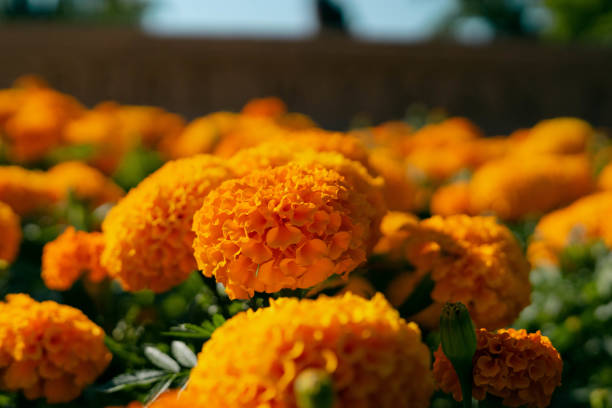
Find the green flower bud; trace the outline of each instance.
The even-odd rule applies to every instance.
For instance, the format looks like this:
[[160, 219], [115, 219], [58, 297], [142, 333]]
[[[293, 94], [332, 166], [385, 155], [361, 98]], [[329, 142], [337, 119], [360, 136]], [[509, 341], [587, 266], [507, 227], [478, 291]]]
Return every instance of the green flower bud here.
[[333, 388], [333, 382], [330, 376], [326, 371], [318, 369], [307, 369], [297, 376], [294, 387], [298, 408], [332, 408], [334, 403], [335, 395]]
[[447, 302], [443, 309], [440, 320], [440, 334], [442, 349], [444, 353], [453, 365], [459, 379], [461, 386], [464, 404], [465, 407], [471, 407], [472, 384], [473, 376], [472, 360], [477, 348], [477, 342], [475, 329], [467, 308], [461, 302], [452, 304]]

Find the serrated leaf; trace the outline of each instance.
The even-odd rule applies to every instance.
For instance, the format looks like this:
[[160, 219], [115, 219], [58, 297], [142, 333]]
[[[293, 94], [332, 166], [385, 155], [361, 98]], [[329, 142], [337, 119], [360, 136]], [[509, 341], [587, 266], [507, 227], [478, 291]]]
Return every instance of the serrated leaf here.
[[100, 392], [111, 393], [116, 392], [131, 386], [142, 385], [147, 385], [155, 382], [167, 375], [167, 372], [156, 370], [150, 370], [142, 370], [132, 373], [128, 373], [117, 376], [107, 383], [99, 388]]
[[180, 372], [180, 367], [178, 363], [168, 355], [164, 353], [155, 347], [151, 346], [146, 346], [144, 350], [145, 355], [152, 363], [158, 367], [168, 371], [176, 373]]
[[225, 322], [226, 321], [224, 317], [220, 314], [216, 314], [212, 316], [212, 321], [215, 327], [216, 328], [217, 328], [223, 325]]
[[171, 349], [173, 357], [183, 366], [189, 368], [194, 367], [197, 363], [197, 357], [193, 352], [184, 342], [180, 341], [173, 341], [171, 344]]
[[169, 375], [160, 381], [155, 384], [155, 385], [149, 392], [145, 398], [144, 403], [146, 407], [153, 402], [171, 386], [173, 382], [177, 375], [173, 375]]

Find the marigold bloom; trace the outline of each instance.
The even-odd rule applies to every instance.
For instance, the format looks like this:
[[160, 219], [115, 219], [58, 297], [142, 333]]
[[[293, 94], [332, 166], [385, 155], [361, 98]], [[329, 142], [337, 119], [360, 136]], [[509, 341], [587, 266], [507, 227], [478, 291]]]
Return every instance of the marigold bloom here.
[[224, 283], [230, 298], [246, 298], [252, 296], [255, 291], [275, 292], [285, 288], [308, 288], [321, 282], [333, 274], [346, 275], [366, 259], [366, 254], [373, 237], [372, 227], [380, 213], [368, 200], [368, 196], [347, 176], [314, 162], [295, 162], [271, 169], [255, 171], [239, 179], [227, 181], [209, 193], [194, 218], [193, 229], [196, 234], [194, 245], [196, 259], [205, 276], [215, 276], [218, 282]]
[[50, 301], [39, 303], [24, 294], [8, 295], [5, 302], [0, 302], [0, 386], [3, 390], [14, 391], [22, 390], [26, 398], [30, 400], [45, 397], [48, 403], [59, 403], [71, 401], [80, 395], [82, 389], [93, 382], [106, 368], [112, 357], [104, 343], [104, 332], [77, 309]]
[[598, 179], [597, 184], [599, 189], [604, 190], [612, 190], [612, 164], [607, 164], [601, 171], [598, 177]]
[[575, 243], [587, 243], [592, 240], [603, 239], [608, 246], [612, 246], [612, 225], [604, 219], [612, 212], [612, 192], [600, 192], [582, 198], [564, 208], [552, 212], [542, 217], [536, 227], [528, 249], [528, 255], [531, 262], [535, 265], [546, 263], [557, 264], [559, 255], [566, 246]]
[[0, 166], [0, 200], [10, 206], [15, 212], [21, 216], [30, 214], [47, 208], [57, 201], [58, 197], [56, 192], [49, 188], [46, 176], [44, 172], [35, 170], [30, 170], [17, 166]]
[[493, 213], [503, 220], [515, 220], [534, 215], [539, 215], [566, 204], [592, 191], [594, 182], [589, 162], [585, 155], [567, 156], [536, 155], [538, 156], [515, 156], [489, 162], [475, 172], [470, 180], [469, 191], [471, 213], [477, 214], [486, 213]]
[[470, 205], [469, 184], [468, 182], [458, 182], [443, 186], [437, 189], [431, 197], [430, 206], [430, 210], [432, 214], [446, 216], [460, 214], [469, 214], [471, 211]]
[[323, 369], [331, 376], [339, 407], [396, 407], [400, 406], [427, 407], [433, 389], [428, 348], [422, 343], [419, 329], [415, 323], [406, 323], [379, 293], [371, 301], [348, 293], [341, 297], [320, 297], [316, 300], [302, 300], [283, 298], [272, 302], [271, 307], [239, 313], [217, 330], [203, 347], [197, 366], [193, 369], [185, 394], [194, 400], [193, 406], [244, 408], [267, 407], [296, 408], [293, 382], [305, 369]]
[[525, 133], [522, 139], [516, 146], [516, 153], [521, 154], [573, 154], [585, 152], [587, 145], [594, 135], [594, 130], [587, 122], [580, 119], [567, 117], [569, 118], [558, 118], [541, 121]]
[[[154, 401], [146, 406], [146, 407], [151, 408], [194, 408], [194, 405], [190, 405], [184, 395], [184, 393], [179, 393], [178, 390], [170, 390], [163, 393]], [[145, 408], [143, 404], [138, 401], [134, 401], [123, 407], [119, 406], [111, 407], [106, 408]]]
[[163, 292], [180, 283], [196, 268], [192, 246], [194, 235], [191, 229], [193, 215], [202, 205], [204, 197], [214, 188], [232, 175], [221, 159], [206, 155], [200, 155], [169, 162], [144, 180], [127, 194], [108, 214], [102, 224], [105, 244], [101, 262], [112, 278], [118, 279], [126, 290], [135, 291], [148, 288], [156, 292]]
[[[517, 241], [509, 229], [499, 224], [491, 217], [471, 217], [463, 215], [445, 217], [435, 216], [417, 223], [412, 218], [398, 219], [393, 228], [383, 231], [384, 236], [374, 250], [379, 253], [388, 254], [391, 258], [408, 260], [417, 270], [403, 278], [403, 283], [394, 288], [393, 300], [400, 304], [408, 297], [415, 286], [426, 273], [430, 272], [435, 285], [431, 295], [434, 303], [430, 308], [438, 308], [446, 302], [462, 302], [467, 306], [473, 319], [478, 326], [493, 329], [500, 328], [512, 323], [523, 308], [529, 304], [530, 291], [529, 274], [530, 268]], [[429, 327], [437, 324], [436, 320], [427, 319], [423, 320], [417, 315], [415, 320]], [[432, 316], [426, 308], [425, 316]]]
[[276, 97], [267, 97], [263, 98], [258, 98], [250, 100], [242, 109], [242, 114], [249, 116], [257, 116], [275, 118], [279, 117], [286, 113], [287, 113], [287, 107], [281, 99]]
[[85, 273], [90, 282], [99, 282], [107, 276], [106, 269], [100, 265], [100, 258], [104, 245], [103, 235], [98, 232], [89, 233], [82, 231], [76, 231], [73, 227], [69, 227], [58, 237], [44, 246], [42, 260], [42, 278], [48, 288], [55, 290], [67, 290]]
[[[484, 400], [487, 394], [502, 398], [504, 406], [514, 407], [525, 406], [531, 408], [543, 408], [548, 406], [554, 389], [560, 385], [563, 363], [559, 354], [547, 337], [538, 332], [528, 334], [525, 330], [501, 329], [494, 333], [481, 328], [477, 332], [477, 350], [473, 358], [473, 397], [479, 400]], [[452, 393], [455, 400], [462, 401], [461, 389], [458, 378], [450, 362], [440, 347], [435, 353], [433, 373], [438, 386], [446, 393]]]
[[19, 216], [13, 211], [11, 207], [0, 201], [0, 236], [2, 237], [0, 240], [0, 269], [7, 264], [11, 264], [15, 259], [17, 255], [22, 236]]
[[62, 162], [47, 171], [46, 176], [50, 188], [56, 191], [57, 196], [66, 197], [70, 191], [78, 198], [88, 202], [94, 207], [107, 203], [112, 203], [116, 202], [124, 195], [124, 191], [110, 179], [96, 169], [78, 161]]
[[9, 144], [9, 156], [16, 161], [30, 161], [40, 159], [51, 149], [59, 145], [64, 126], [73, 118], [78, 117], [83, 110], [82, 106], [73, 98], [50, 89], [44, 88], [28, 88], [24, 93], [17, 110], [5, 120], [4, 131]]

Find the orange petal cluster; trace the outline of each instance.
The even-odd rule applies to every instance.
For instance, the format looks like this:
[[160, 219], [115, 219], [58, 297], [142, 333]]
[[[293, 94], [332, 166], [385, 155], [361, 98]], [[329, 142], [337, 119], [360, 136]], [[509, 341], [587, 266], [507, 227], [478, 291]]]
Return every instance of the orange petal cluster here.
[[202, 206], [204, 198], [209, 191], [233, 176], [221, 159], [206, 155], [200, 155], [168, 162], [133, 189], [109, 212], [102, 225], [105, 243], [101, 261], [111, 277], [119, 280], [126, 290], [135, 291], [147, 288], [157, 292], [163, 292], [180, 283], [196, 268], [192, 245], [195, 234], [191, 230], [193, 214]]
[[104, 240], [102, 234], [98, 232], [89, 233], [82, 231], [77, 231], [72, 227], [68, 227], [61, 235], [44, 246], [42, 260], [42, 278], [48, 288], [55, 290], [67, 290], [82, 276], [86, 274], [88, 281], [96, 283], [107, 277], [107, 271], [100, 263], [101, 254], [104, 247]]
[[296, 408], [293, 382], [302, 371], [312, 368], [325, 370], [330, 374], [337, 397], [336, 407], [428, 407], [433, 388], [429, 351], [422, 342], [419, 328], [413, 323], [406, 323], [379, 293], [371, 301], [348, 293], [342, 296], [329, 298], [322, 296], [315, 300], [302, 300], [283, 298], [272, 302], [271, 307], [239, 313], [214, 332], [211, 339], [204, 345], [196, 367], [192, 371], [188, 386], [184, 393], [193, 400], [192, 406], [205, 406], [217, 408], [248, 408], [263, 407]]
[[19, 166], [0, 166], [0, 200], [8, 205], [18, 214], [22, 216], [44, 210], [52, 205], [58, 200], [57, 193], [50, 188], [44, 172], [35, 170], [29, 170]]
[[19, 216], [14, 212], [10, 206], [0, 201], [0, 237], [2, 237], [0, 240], [0, 269], [1, 269], [14, 261], [17, 255], [22, 236], [20, 221]]
[[112, 356], [105, 346], [103, 330], [92, 322], [80, 310], [50, 301], [39, 303], [24, 294], [8, 295], [5, 302], [0, 302], [0, 389], [11, 391], [22, 390], [26, 398], [31, 400], [43, 397], [51, 404], [71, 401], [79, 396], [84, 388], [91, 383], [105, 370]]
[[[404, 259], [414, 266], [416, 270], [393, 286], [393, 300], [399, 304], [407, 297], [426, 273], [430, 272], [435, 285], [431, 295], [434, 303], [429, 309], [438, 309], [446, 302], [462, 302], [467, 306], [474, 321], [480, 327], [495, 329], [511, 324], [523, 308], [529, 304], [530, 285], [529, 280], [529, 265], [516, 239], [508, 228], [497, 223], [493, 217], [473, 217], [462, 215], [445, 217], [437, 216], [418, 222], [409, 216], [394, 215], [390, 222], [383, 221], [383, 237], [375, 249], [377, 253], [386, 254], [395, 259]], [[415, 320], [429, 327], [436, 327], [438, 319], [421, 319], [416, 315]], [[426, 310], [425, 316], [432, 317], [436, 314]]]
[[595, 133], [592, 127], [585, 121], [580, 119], [568, 117], [563, 117], [541, 121], [517, 138], [509, 139], [515, 143], [515, 148], [513, 153], [518, 154], [538, 155], [539, 154], [575, 154], [585, 152], [589, 142], [592, 140]]
[[226, 287], [228, 295], [233, 298], [249, 298], [256, 292], [276, 292], [284, 288], [308, 288], [321, 282], [333, 274], [346, 275], [364, 261], [373, 235], [372, 225], [380, 215], [363, 191], [356, 188], [349, 177], [315, 162], [295, 162], [280, 167], [252, 172], [242, 178], [228, 181], [209, 193], [194, 218], [193, 229], [197, 235], [193, 245], [198, 265], [206, 276], [213, 276]]
[[[487, 394], [502, 398], [504, 406], [513, 407], [543, 408], [549, 405], [554, 389], [560, 385], [563, 363], [559, 354], [547, 337], [538, 332], [528, 334], [525, 330], [501, 329], [494, 333], [481, 328], [477, 332], [477, 350], [473, 358], [473, 397], [479, 400], [484, 400]], [[438, 387], [447, 393], [452, 393], [455, 400], [462, 401], [460, 384], [455, 371], [440, 347], [435, 353], [435, 361], [433, 367], [433, 373]]]
[[[179, 393], [179, 390], [170, 390], [163, 393], [154, 401], [146, 406], [148, 408], [192, 408], [195, 406], [189, 404], [183, 393]], [[111, 406], [105, 408], [145, 408], [145, 405], [144, 405], [138, 401], [134, 401], [125, 406]]]
[[565, 208], [554, 211], [542, 217], [536, 227], [528, 248], [528, 256], [532, 264], [536, 265], [548, 263], [557, 264], [559, 255], [564, 248], [570, 244], [585, 243], [601, 238], [608, 246], [612, 246], [612, 222], [602, 215], [612, 213], [612, 192], [606, 191], [581, 198]]

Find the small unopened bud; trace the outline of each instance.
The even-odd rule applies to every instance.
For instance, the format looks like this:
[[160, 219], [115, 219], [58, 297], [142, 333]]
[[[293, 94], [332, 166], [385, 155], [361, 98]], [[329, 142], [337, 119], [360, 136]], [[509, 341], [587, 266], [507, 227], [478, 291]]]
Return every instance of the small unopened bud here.
[[335, 395], [333, 388], [333, 382], [330, 375], [326, 371], [318, 369], [307, 369], [297, 376], [294, 386], [294, 388], [298, 408], [332, 408], [334, 403]]
[[442, 349], [444, 353], [453, 365], [459, 379], [461, 386], [463, 399], [465, 407], [470, 407], [471, 403], [473, 370], [472, 367], [472, 360], [477, 348], [477, 342], [475, 329], [467, 308], [461, 302], [456, 303], [446, 303], [443, 309], [440, 320], [440, 334]]

